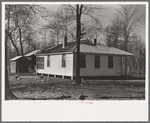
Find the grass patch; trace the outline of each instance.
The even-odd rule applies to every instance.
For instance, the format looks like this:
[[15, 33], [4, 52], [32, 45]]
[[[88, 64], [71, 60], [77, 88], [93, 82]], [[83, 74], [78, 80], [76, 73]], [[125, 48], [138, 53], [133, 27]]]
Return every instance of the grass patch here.
[[12, 74], [9, 77], [10, 83], [10, 87], [12, 91], [17, 97], [21, 99], [42, 100], [54, 100], [52, 99], [60, 100], [79, 100], [80, 95], [83, 95], [88, 96], [84, 99], [87, 100], [144, 100], [145, 98], [145, 82], [143, 82], [143, 80], [137, 82], [128, 80], [128, 81], [123, 80], [119, 81], [111, 81], [107, 82], [106, 80], [87, 80], [88, 82], [87, 84], [79, 85], [72, 85], [73, 80], [49, 77], [45, 77], [41, 79], [40, 78], [39, 76], [25, 76], [27, 77], [20, 76], [20, 80], [16, 80]]

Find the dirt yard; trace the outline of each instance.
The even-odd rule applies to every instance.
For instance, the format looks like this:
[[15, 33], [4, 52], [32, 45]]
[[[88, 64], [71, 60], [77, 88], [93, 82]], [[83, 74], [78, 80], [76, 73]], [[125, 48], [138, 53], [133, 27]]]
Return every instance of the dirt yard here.
[[87, 79], [88, 83], [81, 85], [72, 85], [73, 81], [75, 80], [57, 78], [49, 77], [40, 78], [39, 76], [31, 75], [21, 75], [20, 73], [20, 80], [16, 79], [15, 79], [13, 74], [12, 73], [9, 77], [10, 87], [12, 91], [19, 99], [40, 100], [79, 100], [80, 95], [87, 96], [84, 100], [144, 100], [145, 98], [145, 81], [143, 80], [136, 80], [138, 81], [132, 80], [118, 80], [114, 81], [114, 80], [109, 81], [105, 80], [88, 80]]

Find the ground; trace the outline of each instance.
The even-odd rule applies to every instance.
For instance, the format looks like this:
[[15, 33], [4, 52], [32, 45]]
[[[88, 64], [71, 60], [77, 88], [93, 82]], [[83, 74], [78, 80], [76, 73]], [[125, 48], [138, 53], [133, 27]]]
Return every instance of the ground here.
[[14, 78], [15, 74], [9, 74], [9, 79], [10, 87], [13, 93], [20, 99], [42, 100], [79, 100], [80, 95], [87, 96], [84, 100], [144, 100], [145, 98], [145, 80], [109, 80], [111, 81], [103, 80], [87, 80], [88, 83], [81, 85], [73, 85], [71, 84], [75, 81], [74, 80], [58, 78], [48, 77], [40, 78], [40, 76], [36, 76], [35, 74], [19, 74], [19, 80]]

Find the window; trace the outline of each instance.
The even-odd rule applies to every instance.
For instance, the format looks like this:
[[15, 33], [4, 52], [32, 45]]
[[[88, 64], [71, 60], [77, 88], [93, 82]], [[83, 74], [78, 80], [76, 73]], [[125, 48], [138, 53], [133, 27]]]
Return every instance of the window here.
[[95, 55], [95, 68], [100, 68], [100, 56], [99, 55]]
[[37, 63], [37, 69], [44, 69], [44, 57], [37, 57], [37, 61], [36, 59]]
[[50, 67], [50, 56], [47, 56], [47, 67]]
[[66, 55], [64, 55], [66, 54], [62, 55], [62, 67], [66, 67]]
[[113, 56], [108, 56], [108, 68], [113, 68]]
[[86, 66], [86, 64], [85, 55], [81, 54], [80, 55], [80, 66], [81, 68], [85, 68]]

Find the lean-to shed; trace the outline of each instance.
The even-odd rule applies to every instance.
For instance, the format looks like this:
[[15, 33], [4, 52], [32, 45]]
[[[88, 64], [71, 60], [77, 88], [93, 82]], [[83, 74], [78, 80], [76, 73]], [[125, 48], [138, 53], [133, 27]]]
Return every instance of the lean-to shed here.
[[10, 72], [13, 73], [24, 73], [29, 71], [28, 67], [29, 69], [29, 64], [31, 64], [31, 61], [25, 57], [19, 56], [17, 56], [11, 59], [10, 60]]

